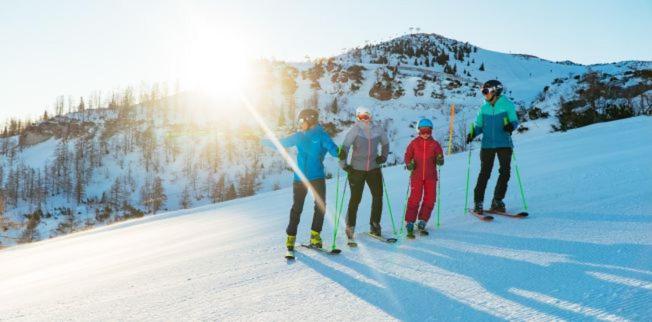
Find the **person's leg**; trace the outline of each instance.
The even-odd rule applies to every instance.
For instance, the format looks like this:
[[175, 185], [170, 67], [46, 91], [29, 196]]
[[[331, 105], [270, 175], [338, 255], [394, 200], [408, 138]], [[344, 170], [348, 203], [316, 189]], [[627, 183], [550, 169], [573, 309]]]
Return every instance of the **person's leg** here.
[[301, 214], [302, 212], [305, 199], [307, 192], [306, 188], [302, 182], [293, 182], [293, 203], [292, 207], [290, 211], [290, 219], [286, 231], [287, 235], [296, 236]]
[[379, 228], [381, 219], [382, 212], [383, 194], [383, 180], [381, 168], [377, 168], [369, 171], [366, 178], [366, 182], [370, 190], [372, 198], [371, 212], [370, 219], [370, 225], [375, 228]]
[[494, 192], [494, 200], [501, 201], [504, 199], [508, 185], [508, 182], [510, 178], [511, 166], [512, 148], [499, 148], [497, 152], [499, 164], [499, 175]]
[[417, 214], [419, 210], [419, 205], [421, 201], [423, 193], [423, 180], [416, 178], [412, 179], [411, 177], [410, 182], [410, 195], [407, 204], [406, 212], [404, 221], [414, 223], [417, 218]]
[[365, 178], [365, 171], [352, 170], [348, 175], [348, 180], [351, 192], [346, 219], [347, 227], [355, 228], [356, 223], [357, 213], [359, 204], [361, 200], [364, 186]]
[[426, 222], [430, 219], [432, 211], [434, 207], [436, 195], [436, 180], [432, 179], [430, 180], [425, 180], [423, 184], [424, 195], [422, 204], [419, 212], [418, 219]]
[[495, 149], [480, 149], [481, 168], [478, 177], [476, 185], [474, 191], [474, 203], [483, 203], [487, 183], [490, 177], [492, 171], [494, 160]]
[[[321, 232], [323, 227], [324, 217], [326, 206], [326, 194], [325, 179], [318, 179], [309, 182], [313, 185], [314, 192], [313, 190], [314, 195], [313, 196], [315, 200], [314, 208], [314, 212], [312, 224], [312, 231]], [[317, 201], [321, 198], [322, 205]]]

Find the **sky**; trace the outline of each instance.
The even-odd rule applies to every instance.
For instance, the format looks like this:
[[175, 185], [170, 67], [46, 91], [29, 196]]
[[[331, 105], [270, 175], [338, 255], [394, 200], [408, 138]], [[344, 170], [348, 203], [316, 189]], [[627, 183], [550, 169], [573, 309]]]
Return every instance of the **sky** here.
[[345, 49], [390, 39], [408, 33], [410, 27], [419, 28], [421, 32], [434, 33], [500, 52], [530, 54], [555, 61], [568, 60], [584, 64], [602, 63], [626, 60], [652, 60], [652, 0], [611, 1], [603, 0], [562, 1], [558, 0], [429, 1], [339, 0], [320, 1], [302, 0], [236, 0], [224, 1], [192, 0], [102, 0], [20, 1], [0, 0], [0, 122], [10, 117], [34, 117], [51, 108], [57, 96], [87, 97], [93, 91], [107, 92], [127, 86], [138, 88], [140, 84], [167, 81], [170, 87], [180, 78], [181, 88], [189, 89], [220, 79], [214, 70], [236, 71], [243, 59], [268, 58], [296, 61], [339, 54]]

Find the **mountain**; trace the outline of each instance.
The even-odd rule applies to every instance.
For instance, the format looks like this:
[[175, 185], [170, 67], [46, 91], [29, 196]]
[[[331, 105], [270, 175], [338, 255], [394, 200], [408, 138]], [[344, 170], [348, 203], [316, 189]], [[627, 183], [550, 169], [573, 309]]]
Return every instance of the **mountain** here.
[[[467, 153], [450, 155], [442, 169], [440, 228], [436, 228], [434, 218], [429, 224], [431, 236], [388, 246], [360, 235], [358, 250], [345, 248], [341, 226], [336, 244], [345, 249], [340, 255], [330, 256], [300, 248], [296, 262], [289, 264], [283, 258], [284, 231], [291, 202], [291, 188], [187, 210], [169, 212], [0, 251], [0, 315], [3, 320], [288, 320], [407, 320], [576, 320], [643, 321], [652, 318], [651, 296], [652, 282], [652, 190], [649, 157], [652, 141], [640, 139], [651, 135], [652, 119], [648, 115], [549, 134], [523, 134], [515, 137], [516, 152], [531, 216], [522, 220], [499, 217], [487, 224], [463, 212]], [[400, 167], [388, 167], [384, 172], [396, 222], [404, 200], [408, 174]], [[328, 246], [332, 240], [332, 211], [336, 180], [328, 180], [328, 192], [330, 207], [323, 235]], [[519, 210], [521, 201], [513, 178], [506, 200], [509, 209]], [[308, 240], [311, 214], [307, 205], [299, 231], [299, 241]], [[365, 196], [360, 208], [359, 231], [364, 231], [370, 200]], [[386, 207], [382, 223], [386, 234], [392, 234], [391, 217]], [[474, 177], [480, 165], [474, 149], [471, 167]]]
[[[497, 78], [505, 84], [506, 94], [517, 104], [521, 125], [516, 136], [539, 136], [555, 130], [563, 131], [598, 122], [652, 114], [652, 62], [624, 62], [589, 66], [566, 62], [552, 62], [532, 56], [499, 53], [433, 34], [411, 34], [385, 42], [353, 49], [341, 55], [302, 63], [263, 60], [256, 63], [242, 96], [213, 97], [205, 93], [177, 92], [171, 94], [157, 85], [138, 92], [131, 88], [109, 93], [103, 101], [98, 97], [82, 99], [78, 106], [69, 106], [70, 113], [63, 113], [63, 98], [57, 101], [55, 116], [44, 116], [43, 120], [28, 124], [12, 121], [0, 135], [0, 247], [43, 239], [158, 212], [206, 205], [287, 187], [291, 180], [286, 163], [276, 152], [260, 147], [261, 127], [251, 109], [279, 136], [293, 132], [296, 112], [303, 107], [319, 108], [323, 125], [339, 144], [345, 130], [353, 123], [355, 107], [362, 105], [372, 107], [375, 119], [387, 129], [391, 143], [390, 166], [403, 163], [403, 150], [414, 135], [414, 125], [419, 118], [428, 117], [434, 121], [436, 138], [454, 152], [467, 150], [464, 140], [468, 127], [482, 102], [478, 89], [485, 80]], [[334, 159], [326, 159], [328, 177], [336, 175], [338, 169]], [[455, 107], [453, 140], [449, 142], [450, 105]]]

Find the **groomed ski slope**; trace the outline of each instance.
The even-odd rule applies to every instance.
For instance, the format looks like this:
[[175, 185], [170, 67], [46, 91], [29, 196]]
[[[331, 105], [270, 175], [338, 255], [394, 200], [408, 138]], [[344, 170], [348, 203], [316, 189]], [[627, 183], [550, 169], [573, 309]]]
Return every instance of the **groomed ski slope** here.
[[[288, 264], [283, 257], [284, 232], [291, 200], [291, 190], [287, 189], [215, 205], [158, 215], [0, 251], [0, 320], [167, 320], [255, 320], [259, 321], [318, 320], [448, 320], [652, 320], [652, 121], [651, 117], [637, 117], [561, 133], [516, 137], [516, 155], [526, 189], [531, 217], [523, 220], [498, 217], [490, 224], [463, 213], [467, 153], [448, 157], [442, 171], [442, 199], [441, 226], [428, 237], [389, 246], [359, 235], [359, 249], [349, 250], [342, 239], [337, 241], [344, 253], [335, 257], [300, 248], [296, 262]], [[395, 216], [402, 212], [407, 176], [401, 167], [384, 169]], [[514, 211], [522, 208], [514, 173], [505, 203]], [[308, 197], [298, 240], [307, 240], [312, 213]], [[367, 191], [360, 207], [359, 232], [367, 230], [369, 197]], [[478, 170], [479, 157], [474, 149], [472, 167], [472, 187]], [[334, 207], [335, 180], [330, 180], [328, 201]], [[383, 217], [384, 231], [391, 232], [390, 215], [385, 209]], [[323, 237], [330, 244], [332, 224], [327, 220]], [[486, 195], [490, 199], [496, 174], [495, 170]], [[428, 226], [433, 230], [434, 217]]]

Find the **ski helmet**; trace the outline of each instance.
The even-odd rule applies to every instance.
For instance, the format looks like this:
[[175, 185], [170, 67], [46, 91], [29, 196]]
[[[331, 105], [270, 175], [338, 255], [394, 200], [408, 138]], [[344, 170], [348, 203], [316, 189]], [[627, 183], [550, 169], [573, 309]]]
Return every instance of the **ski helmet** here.
[[495, 96], [500, 96], [502, 93], [504, 88], [501, 82], [497, 80], [490, 80], [486, 82], [485, 82], [482, 87], [482, 93], [486, 95], [486, 94], [491, 93], [493, 92]]
[[314, 109], [308, 108], [301, 110], [298, 116], [298, 121], [300, 124], [305, 122], [306, 123], [310, 125], [312, 125], [317, 124], [319, 115], [318, 111]]
[[372, 115], [371, 110], [366, 107], [362, 106], [358, 106], [360, 107], [356, 108], [356, 119], [360, 120], [371, 119]]
[[430, 119], [425, 118], [423, 118], [419, 120], [417, 124], [417, 129], [419, 129], [423, 127], [428, 127], [432, 129], [433, 128], [433, 124]]

